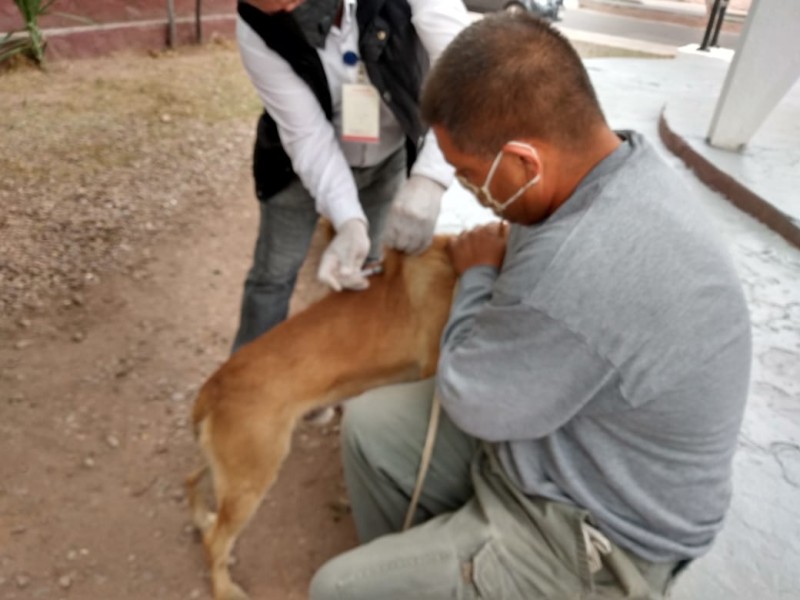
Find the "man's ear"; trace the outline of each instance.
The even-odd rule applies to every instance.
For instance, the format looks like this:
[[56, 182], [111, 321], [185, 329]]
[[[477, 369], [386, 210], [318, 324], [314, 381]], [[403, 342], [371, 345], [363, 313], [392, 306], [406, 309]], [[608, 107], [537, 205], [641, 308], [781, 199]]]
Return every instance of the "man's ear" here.
[[534, 145], [524, 142], [515, 140], [507, 142], [502, 149], [511, 154], [519, 156], [524, 162], [530, 178], [536, 177], [541, 174], [543, 166], [540, 154]]

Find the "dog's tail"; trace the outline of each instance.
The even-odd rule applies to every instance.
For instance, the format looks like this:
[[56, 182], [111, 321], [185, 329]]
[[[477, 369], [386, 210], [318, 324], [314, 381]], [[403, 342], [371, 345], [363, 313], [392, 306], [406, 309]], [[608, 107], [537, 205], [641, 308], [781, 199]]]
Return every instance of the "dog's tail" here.
[[204, 498], [202, 493], [198, 488], [199, 485], [209, 472], [209, 466], [206, 464], [195, 471], [188, 476], [185, 481], [188, 502], [191, 510], [193, 523], [202, 534], [208, 531], [213, 524], [216, 517], [210, 510]]
[[211, 411], [213, 407], [213, 398], [218, 387], [215, 377], [212, 377], [202, 386], [194, 403], [192, 413], [192, 422], [195, 439], [199, 439], [200, 426]]
[[[208, 474], [210, 470], [210, 465], [206, 461], [203, 466], [191, 473], [185, 480], [185, 486], [194, 524], [201, 532], [205, 532], [213, 523], [214, 516], [211, 512], [198, 486]], [[195, 439], [199, 441], [204, 422], [211, 412], [213, 405], [213, 390], [217, 387], [212, 376], [201, 388], [194, 403], [192, 414], [192, 422]]]

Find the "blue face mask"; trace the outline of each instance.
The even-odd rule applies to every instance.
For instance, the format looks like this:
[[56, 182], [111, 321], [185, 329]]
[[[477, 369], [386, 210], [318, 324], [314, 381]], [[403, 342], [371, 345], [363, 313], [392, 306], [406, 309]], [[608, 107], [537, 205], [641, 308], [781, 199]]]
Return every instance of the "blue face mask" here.
[[460, 175], [455, 176], [463, 187], [474, 194], [482, 205], [486, 206], [493, 210], [496, 214], [500, 215], [529, 188], [538, 183], [541, 174], [538, 174], [525, 184], [503, 203], [494, 198], [489, 188], [496, 170], [505, 152], [526, 156], [538, 157], [538, 153], [534, 147], [526, 143], [517, 141], [508, 141], [496, 156], [487, 175], [485, 182], [479, 188]]

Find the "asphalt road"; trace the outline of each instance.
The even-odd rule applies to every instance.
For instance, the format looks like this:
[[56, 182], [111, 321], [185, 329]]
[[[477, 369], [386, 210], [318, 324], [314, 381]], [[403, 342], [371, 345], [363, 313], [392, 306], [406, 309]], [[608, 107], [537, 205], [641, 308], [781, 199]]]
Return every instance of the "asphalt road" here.
[[[655, 20], [621, 16], [608, 13], [575, 8], [567, 8], [562, 11], [560, 24], [566, 28], [639, 40], [677, 47], [689, 44], [698, 44], [702, 41], [705, 27], [693, 27]], [[506, 0], [469, 0], [465, 2], [468, 8], [476, 12], [482, 12], [501, 9]], [[739, 35], [721, 32], [718, 40], [721, 47], [734, 49]]]
[[[666, 22], [646, 19], [621, 16], [582, 9], [567, 9], [562, 12], [561, 25], [568, 28], [640, 40], [678, 47], [690, 44], [700, 44], [705, 31], [705, 27], [698, 28]], [[719, 46], [726, 48], [735, 48], [739, 35], [721, 32], [719, 36]]]

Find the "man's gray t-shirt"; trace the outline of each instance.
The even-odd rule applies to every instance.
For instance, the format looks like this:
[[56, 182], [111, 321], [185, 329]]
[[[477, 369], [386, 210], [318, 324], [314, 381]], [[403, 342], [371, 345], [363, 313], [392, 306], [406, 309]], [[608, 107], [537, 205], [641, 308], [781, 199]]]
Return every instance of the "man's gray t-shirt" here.
[[513, 226], [501, 272], [489, 267], [473, 267], [463, 275], [443, 341], [438, 380], [442, 404], [453, 421], [469, 434], [499, 444], [499, 457], [508, 474], [526, 493], [587, 508], [600, 529], [616, 543], [650, 561], [665, 561], [696, 557], [707, 551], [720, 528], [731, 496], [731, 464], [747, 396], [751, 355], [749, 317], [739, 280], [711, 224], [679, 177], [638, 133], [621, 132], [626, 141], [584, 179], [570, 198], [546, 221], [533, 227]]

